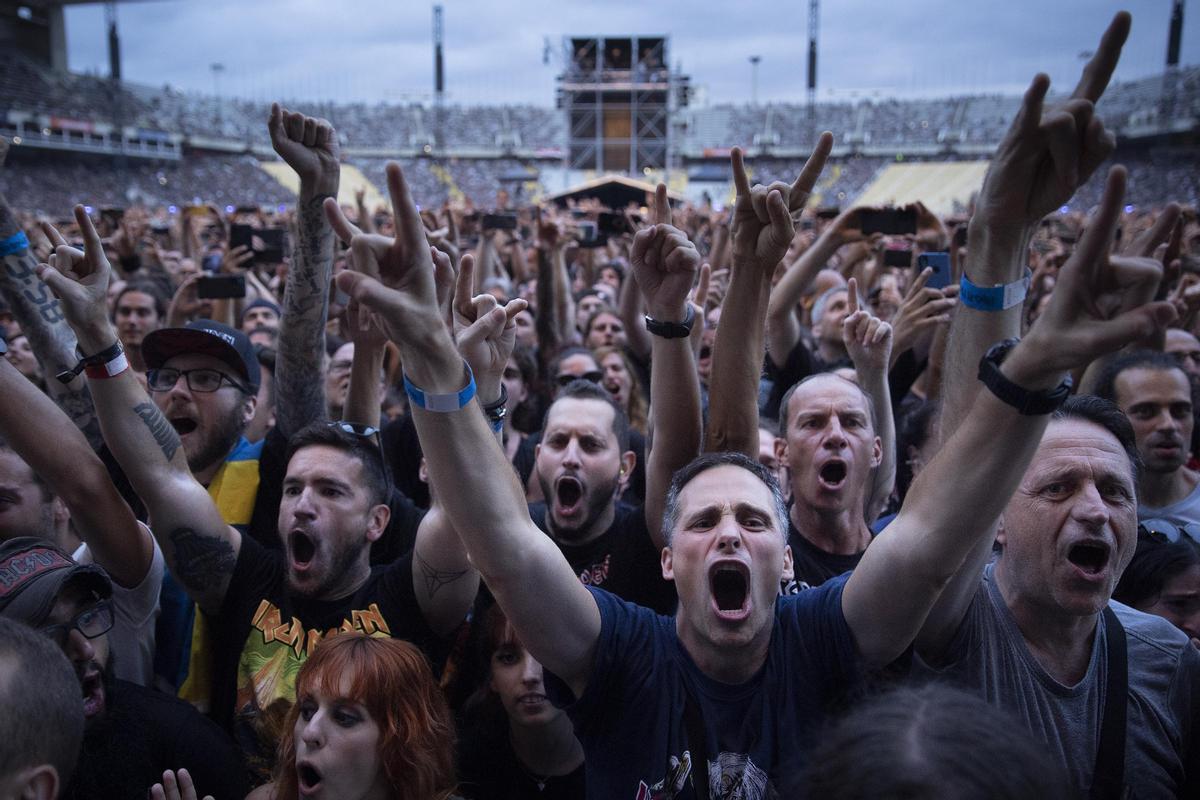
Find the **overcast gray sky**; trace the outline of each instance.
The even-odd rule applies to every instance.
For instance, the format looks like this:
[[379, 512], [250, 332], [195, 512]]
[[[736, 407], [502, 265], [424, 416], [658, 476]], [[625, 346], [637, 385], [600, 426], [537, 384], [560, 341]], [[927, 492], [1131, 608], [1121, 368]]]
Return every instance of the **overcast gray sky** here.
[[[157, 0], [118, 6], [125, 79], [206, 92], [215, 89], [210, 63], [224, 64], [220, 92], [257, 99], [335, 99], [374, 102], [429, 98], [432, 85], [432, 4], [405, 0]], [[1134, 13], [1134, 26], [1116, 77], [1130, 79], [1161, 72], [1165, 57], [1171, 0], [825, 0], [820, 14], [819, 98], [878, 92], [893, 95], [991, 91], [1020, 92], [1038, 69], [1049, 73], [1057, 89], [1069, 89], [1079, 74], [1081, 52], [1092, 50], [1113, 12], [1124, 7]], [[501, 0], [444, 0], [447, 90], [452, 101], [552, 104], [562, 35], [670, 34], [672, 64], [680, 63], [712, 103], [749, 100], [751, 79], [748, 55], [760, 54], [759, 99], [802, 101], [805, 95], [807, 1], [723, 0], [505, 2]], [[70, 67], [107, 75], [107, 45], [100, 5], [70, 7], [67, 12]], [[1193, 1], [1184, 16], [1183, 63], [1200, 63], [1200, 3]], [[548, 36], [554, 49], [550, 65], [543, 65], [543, 41]]]

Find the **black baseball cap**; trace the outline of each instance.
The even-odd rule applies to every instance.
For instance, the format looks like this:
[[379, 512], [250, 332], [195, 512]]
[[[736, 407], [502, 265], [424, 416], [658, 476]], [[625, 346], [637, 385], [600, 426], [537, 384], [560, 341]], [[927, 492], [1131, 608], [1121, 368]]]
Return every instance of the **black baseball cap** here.
[[112, 583], [104, 570], [95, 564], [78, 564], [64, 551], [45, 540], [32, 537], [16, 537], [0, 544], [0, 616], [20, 621], [34, 627], [40, 626], [48, 616], [59, 594], [68, 582], [77, 582], [93, 590], [103, 599], [112, 596]]
[[221, 323], [207, 319], [197, 319], [180, 328], [160, 328], [145, 336], [142, 345], [142, 355], [148, 369], [159, 369], [173, 356], [185, 354], [199, 354], [212, 356], [224, 362], [244, 379], [251, 392], [257, 392], [261, 381], [260, 367], [252, 344], [244, 333]]

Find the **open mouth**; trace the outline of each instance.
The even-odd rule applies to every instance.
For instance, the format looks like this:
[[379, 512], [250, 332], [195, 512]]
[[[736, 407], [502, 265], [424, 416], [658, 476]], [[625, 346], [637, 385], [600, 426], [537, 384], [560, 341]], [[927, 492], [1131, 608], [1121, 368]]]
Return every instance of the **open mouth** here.
[[1107, 544], [1100, 542], [1089, 542], [1078, 542], [1071, 546], [1068, 552], [1068, 560], [1086, 574], [1091, 575], [1097, 575], [1103, 571], [1108, 562], [1110, 549]]
[[192, 432], [199, 426], [195, 419], [188, 417], [178, 417], [169, 420], [171, 424], [179, 435], [184, 435]]
[[316, 789], [322, 780], [320, 772], [310, 764], [302, 762], [297, 764], [297, 776], [301, 790], [310, 792]]
[[101, 674], [97, 672], [92, 672], [85, 675], [80, 682], [85, 718], [93, 717], [102, 711], [104, 707], [103, 683]]
[[576, 478], [571, 476], [563, 476], [557, 481], [555, 489], [555, 499], [560, 513], [571, 513], [575, 511], [582, 500], [584, 491], [582, 483]]
[[717, 611], [723, 616], [739, 617], [747, 611], [749, 597], [748, 574], [743, 564], [731, 562], [715, 566], [710, 574], [710, 588]]
[[316, 552], [316, 542], [307, 534], [302, 531], [293, 531], [289, 539], [293, 565], [300, 567], [306, 567], [313, 559]]
[[829, 461], [820, 468], [819, 475], [821, 482], [831, 487], [835, 487], [840, 486], [847, 476], [847, 467], [845, 463], [840, 461]]

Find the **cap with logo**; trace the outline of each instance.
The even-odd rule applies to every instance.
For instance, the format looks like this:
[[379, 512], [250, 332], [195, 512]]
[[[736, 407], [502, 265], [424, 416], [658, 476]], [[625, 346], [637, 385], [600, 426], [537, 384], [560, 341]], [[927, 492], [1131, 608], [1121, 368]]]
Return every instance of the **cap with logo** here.
[[260, 367], [252, 344], [243, 332], [213, 320], [197, 319], [180, 328], [161, 328], [146, 335], [142, 344], [142, 355], [148, 369], [159, 369], [173, 356], [188, 354], [209, 355], [222, 361], [244, 380], [251, 391], [256, 392], [261, 384]]
[[93, 590], [102, 598], [112, 597], [112, 584], [104, 570], [95, 564], [78, 564], [66, 552], [44, 540], [33, 537], [16, 537], [0, 544], [0, 616], [21, 621], [35, 627], [43, 624], [53, 608], [56, 599], [66, 584], [72, 582]]

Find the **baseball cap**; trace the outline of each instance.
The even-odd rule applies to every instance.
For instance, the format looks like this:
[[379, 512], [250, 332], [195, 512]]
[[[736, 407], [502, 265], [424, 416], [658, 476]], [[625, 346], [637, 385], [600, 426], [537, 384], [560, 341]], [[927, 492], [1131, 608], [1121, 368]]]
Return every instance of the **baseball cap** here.
[[147, 369], [159, 369], [173, 356], [185, 354], [199, 354], [212, 356], [224, 362], [243, 378], [253, 393], [257, 391], [261, 381], [259, 364], [252, 344], [244, 333], [221, 323], [207, 319], [198, 319], [190, 322], [183, 328], [161, 328], [146, 335], [142, 344], [142, 353]]
[[66, 552], [44, 540], [33, 537], [16, 537], [0, 544], [0, 616], [21, 621], [35, 627], [42, 624], [52, 609], [56, 598], [68, 582], [75, 581], [95, 591], [104, 599], [112, 596], [112, 584], [104, 570], [95, 564], [78, 564]]

